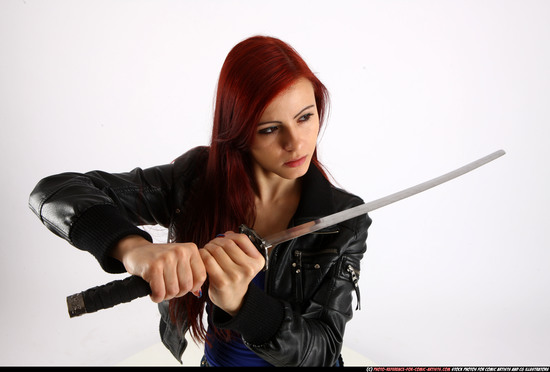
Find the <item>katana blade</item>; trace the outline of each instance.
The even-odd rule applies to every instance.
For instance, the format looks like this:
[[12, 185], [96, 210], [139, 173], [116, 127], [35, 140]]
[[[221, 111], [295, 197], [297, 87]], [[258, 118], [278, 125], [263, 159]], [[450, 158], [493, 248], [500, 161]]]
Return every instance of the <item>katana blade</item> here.
[[268, 250], [276, 245], [335, 225], [339, 223], [359, 216], [425, 191], [434, 187], [463, 175], [488, 163], [500, 157], [506, 153], [502, 150], [498, 150], [488, 155], [438, 177], [389, 195], [364, 204], [311, 221], [288, 229], [266, 237], [262, 239], [255, 231], [243, 225], [241, 227], [241, 232], [247, 234], [266, 259], [266, 270], [268, 266]]
[[[269, 248], [281, 243], [315, 232], [338, 223], [367, 213], [414, 195], [451, 180], [475, 169], [505, 154], [502, 149], [446, 174], [409, 188], [367, 203], [282, 231], [263, 239], [253, 230], [242, 224], [241, 232], [246, 234], [265, 258], [265, 270], [269, 266]], [[145, 296], [151, 293], [150, 284], [138, 276], [131, 276], [123, 280], [117, 280], [67, 297], [67, 304], [70, 316], [73, 317], [111, 307], [121, 303], [132, 301], [133, 299]]]

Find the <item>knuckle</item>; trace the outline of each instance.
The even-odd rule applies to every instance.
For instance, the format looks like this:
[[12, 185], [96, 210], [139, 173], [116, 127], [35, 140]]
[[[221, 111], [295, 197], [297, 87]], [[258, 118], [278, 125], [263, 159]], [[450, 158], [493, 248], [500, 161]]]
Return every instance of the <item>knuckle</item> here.
[[180, 285], [180, 292], [182, 293], [186, 293], [190, 291], [193, 288], [192, 281], [186, 280], [188, 281], [186, 281]]
[[207, 278], [207, 273], [205, 269], [204, 269], [199, 272], [198, 271], [197, 276], [196, 274], [197, 280], [195, 280], [199, 283], [203, 283]]
[[187, 253], [184, 248], [180, 247], [177, 247], [173, 252], [173, 258], [176, 262], [185, 260], [187, 256]]
[[254, 266], [246, 266], [244, 272], [246, 277], [249, 278], [253, 278], [256, 274], [256, 267]]
[[213, 248], [212, 253], [215, 255], [220, 255], [224, 253], [225, 251], [225, 250], [222, 246], [216, 245]]
[[154, 277], [162, 274], [163, 270], [164, 264], [162, 261], [155, 261], [150, 264], [149, 269], [150, 276]]
[[157, 266], [158, 265], [161, 267], [166, 265], [173, 261], [173, 252], [171, 251], [166, 251], [154, 262]]
[[[203, 262], [204, 265], [206, 266], [211, 265], [214, 259], [212, 256], [213, 255], [209, 252], [201, 254], [201, 258]], [[206, 267], [205, 270], [206, 272]]]
[[217, 247], [217, 245], [209, 242], [210, 243], [207, 243], [204, 247], [204, 248], [206, 251], [211, 252]]
[[191, 252], [197, 251], [198, 249], [197, 245], [194, 243], [185, 243], [183, 244], [179, 244], [176, 246], [176, 250], [178, 254], [187, 255]]
[[232, 272], [231, 273], [230, 277], [232, 282], [239, 283], [237, 282], [241, 282], [246, 279], [244, 278], [249, 278], [246, 272], [246, 270], [236, 270]]
[[172, 297], [176, 296], [179, 292], [179, 288], [178, 288], [177, 284], [171, 284], [166, 286], [166, 296], [168, 297]]
[[152, 290], [151, 297], [152, 301], [157, 303], [161, 301], [165, 298], [165, 294], [164, 290], [157, 285], [155, 285], [151, 284], [151, 292]]
[[225, 289], [225, 288], [229, 287], [230, 283], [231, 282], [224, 278], [219, 278], [216, 283], [216, 287], [221, 290]]

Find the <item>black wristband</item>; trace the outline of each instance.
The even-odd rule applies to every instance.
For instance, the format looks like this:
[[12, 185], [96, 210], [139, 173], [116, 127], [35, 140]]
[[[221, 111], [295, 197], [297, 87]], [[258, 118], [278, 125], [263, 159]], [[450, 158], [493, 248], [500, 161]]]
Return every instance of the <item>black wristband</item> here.
[[106, 204], [92, 207], [85, 211], [77, 220], [71, 230], [70, 239], [73, 245], [78, 248], [89, 252], [98, 260], [101, 266], [106, 272], [115, 273], [119, 273], [126, 272], [123, 264], [109, 255], [110, 250], [123, 238], [130, 235], [140, 235], [152, 243], [152, 237], [148, 233], [134, 225], [125, 218], [121, 214], [115, 206]]

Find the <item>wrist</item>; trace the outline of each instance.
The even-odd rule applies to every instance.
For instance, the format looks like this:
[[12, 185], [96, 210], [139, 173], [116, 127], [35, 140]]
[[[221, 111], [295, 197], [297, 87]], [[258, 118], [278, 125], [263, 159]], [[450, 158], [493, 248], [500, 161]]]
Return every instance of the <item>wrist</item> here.
[[149, 243], [151, 242], [139, 235], [129, 235], [119, 240], [117, 244], [113, 248], [110, 254], [112, 257], [122, 262], [125, 256], [136, 247]]

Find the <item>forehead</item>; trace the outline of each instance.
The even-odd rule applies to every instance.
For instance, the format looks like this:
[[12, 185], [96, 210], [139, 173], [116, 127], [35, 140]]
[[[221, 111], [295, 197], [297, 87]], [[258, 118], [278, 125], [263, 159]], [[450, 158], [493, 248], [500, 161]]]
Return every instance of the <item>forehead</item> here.
[[269, 117], [283, 114], [294, 114], [294, 115], [307, 106], [315, 104], [315, 98], [313, 86], [309, 80], [304, 78], [300, 78], [289, 87], [274, 98], [268, 105], [264, 111], [262, 118], [271, 118]]

